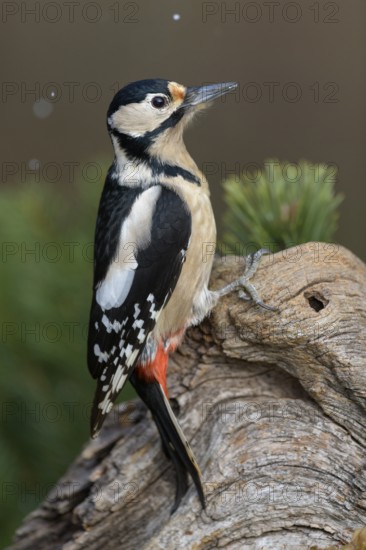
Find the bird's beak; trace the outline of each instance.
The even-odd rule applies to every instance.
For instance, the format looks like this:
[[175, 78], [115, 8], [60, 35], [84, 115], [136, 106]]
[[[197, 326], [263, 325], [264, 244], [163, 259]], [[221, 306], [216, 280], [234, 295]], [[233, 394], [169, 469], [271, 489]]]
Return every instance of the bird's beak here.
[[193, 106], [208, 102], [213, 100], [237, 88], [238, 84], [234, 82], [230, 82], [228, 83], [223, 83], [215, 84], [199, 87], [189, 87], [187, 90], [184, 102], [184, 105], [189, 106]]

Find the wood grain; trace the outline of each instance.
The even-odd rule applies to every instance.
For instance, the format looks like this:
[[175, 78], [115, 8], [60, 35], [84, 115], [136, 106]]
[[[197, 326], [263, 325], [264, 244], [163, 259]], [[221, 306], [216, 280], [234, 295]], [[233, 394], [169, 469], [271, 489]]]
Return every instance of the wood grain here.
[[[278, 550], [340, 547], [348, 542], [347, 549], [361, 549], [365, 543], [365, 530], [354, 532], [366, 525], [366, 266], [350, 252], [339, 246], [320, 243], [310, 243], [263, 258], [253, 281], [263, 300], [279, 309], [273, 313], [239, 298], [237, 292], [227, 296], [201, 326], [189, 330], [182, 346], [171, 358], [168, 376], [168, 388], [181, 425], [194, 451], [203, 473], [208, 509], [201, 510], [194, 488], [190, 489], [177, 513], [170, 515], [175, 489], [174, 471], [162, 452], [158, 434], [150, 415], [139, 401], [117, 407], [98, 439], [87, 444], [81, 454], [43, 504], [28, 517], [17, 532], [12, 550], [98, 550], [212, 549]], [[216, 261], [211, 286], [218, 288], [241, 275], [244, 263], [239, 257], [227, 257]]]

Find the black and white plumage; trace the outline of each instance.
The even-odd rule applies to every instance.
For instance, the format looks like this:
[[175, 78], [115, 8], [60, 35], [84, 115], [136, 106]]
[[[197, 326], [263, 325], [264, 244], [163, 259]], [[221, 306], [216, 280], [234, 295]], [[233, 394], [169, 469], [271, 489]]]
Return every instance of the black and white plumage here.
[[166, 382], [166, 371], [169, 353], [179, 344], [187, 327], [200, 322], [223, 295], [246, 283], [245, 277], [218, 291], [209, 291], [208, 286], [214, 254], [205, 255], [205, 248], [215, 249], [216, 228], [206, 179], [186, 150], [183, 140], [184, 127], [198, 109], [208, 102], [236, 88], [234, 83], [187, 88], [175, 82], [158, 79], [132, 83], [117, 93], [108, 109], [107, 124], [115, 152], [115, 160], [108, 173], [100, 202], [96, 228], [93, 294], [88, 337], [88, 364], [91, 374], [98, 381], [91, 419], [92, 436], [96, 435], [128, 378], [152, 413], [161, 436], [165, 452], [172, 459], [177, 475], [175, 510], [188, 488], [188, 473], [194, 482], [203, 507], [205, 500], [198, 465], [169, 404]]
[[122, 186], [112, 178], [113, 168], [108, 175], [99, 208], [95, 239], [95, 258], [94, 293], [90, 317], [88, 352], [88, 363], [91, 375], [99, 380], [92, 416], [93, 432], [97, 432], [142, 352], [161, 310], [167, 303], [174, 289], [182, 268], [191, 233], [191, 217], [186, 205], [176, 192], [156, 184], [145, 189]]

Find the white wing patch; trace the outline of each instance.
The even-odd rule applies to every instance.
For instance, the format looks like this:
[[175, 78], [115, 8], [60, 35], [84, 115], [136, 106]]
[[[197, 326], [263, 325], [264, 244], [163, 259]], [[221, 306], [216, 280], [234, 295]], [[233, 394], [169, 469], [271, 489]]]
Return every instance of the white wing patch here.
[[[126, 322], [126, 320], [122, 323], [121, 323], [116, 320], [112, 323], [105, 314], [104, 314], [102, 318], [102, 323], [106, 328], [107, 332], [111, 334], [112, 330], [117, 333], [120, 332], [122, 328]], [[113, 348], [112, 351], [113, 353]]]
[[[100, 362], [113, 362], [114, 368], [115, 369], [108, 383], [107, 378], [108, 366], [103, 371], [99, 381], [104, 382], [101, 390], [104, 394], [102, 400], [98, 403], [98, 407], [105, 416], [111, 409], [116, 395], [121, 391], [138, 356], [147, 337], [151, 343], [146, 346], [150, 349], [149, 358], [151, 361], [156, 353], [156, 345], [144, 328], [145, 321], [140, 316], [142, 309], [141, 303], [134, 303], [134, 312], [131, 319], [132, 324], [131, 329], [135, 331], [138, 344], [133, 345], [125, 341], [126, 335], [126, 330], [125, 326], [130, 318], [126, 317], [122, 323], [115, 321], [111, 322], [105, 312], [100, 322], [110, 334], [112, 330], [119, 334], [120, 338], [118, 346], [113, 346], [109, 353], [101, 351], [99, 345], [94, 345], [94, 352]], [[150, 305], [149, 311], [151, 316], [159, 316], [160, 310], [155, 310], [155, 297], [151, 292], [146, 299]]]
[[156, 203], [161, 193], [162, 189], [158, 184], [141, 193], [135, 201], [128, 216], [121, 226], [119, 244], [116, 256], [109, 267], [106, 277], [99, 285], [96, 291], [96, 300], [99, 305], [104, 311], [114, 308], [120, 307], [126, 299], [132, 286], [136, 269], [138, 265], [136, 258], [138, 250], [146, 248], [150, 242], [151, 238], [151, 231], [152, 219]]
[[[105, 398], [98, 404], [98, 408], [101, 409], [102, 413], [105, 415], [109, 413], [113, 406], [113, 402], [110, 399], [110, 392], [108, 392], [105, 396]], [[105, 387], [104, 385], [103, 389]]]
[[160, 311], [156, 310], [155, 303], [155, 299], [153, 294], [151, 293], [150, 293], [147, 298], [147, 301], [151, 303], [151, 305], [149, 309], [151, 319], [156, 320], [157, 320]]
[[102, 283], [98, 288], [96, 292], [96, 301], [103, 310], [108, 310], [112, 308], [119, 307], [123, 304], [131, 288], [134, 277], [134, 270], [137, 266], [137, 262], [135, 260], [135, 265], [129, 269], [118, 269], [112, 263], [112, 267], [109, 270], [106, 277]]
[[162, 190], [161, 185], [154, 185], [143, 192], [138, 196], [133, 205], [129, 214], [125, 220], [121, 228], [119, 251], [117, 260], [127, 264], [131, 261], [131, 250], [135, 251], [141, 248], [145, 248], [150, 243], [151, 237], [151, 228], [153, 215], [157, 201], [161, 194]]
[[107, 362], [109, 358], [109, 353], [107, 352], [103, 352], [100, 350], [100, 346], [97, 344], [95, 344], [94, 347], [94, 353], [97, 358], [98, 356], [98, 362], [100, 363]]
[[110, 390], [114, 393], [119, 392], [123, 385], [127, 377], [127, 375], [126, 370], [124, 365], [120, 364], [116, 370], [115, 374], [114, 374], [112, 383], [110, 387]]

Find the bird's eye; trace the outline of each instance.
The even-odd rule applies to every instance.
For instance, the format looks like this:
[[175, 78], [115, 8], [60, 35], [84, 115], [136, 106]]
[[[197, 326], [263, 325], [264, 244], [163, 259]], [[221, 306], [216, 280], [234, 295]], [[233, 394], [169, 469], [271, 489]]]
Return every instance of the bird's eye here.
[[157, 109], [161, 109], [167, 105], [167, 101], [166, 97], [162, 96], [155, 96], [154, 98], [153, 96], [151, 103], [153, 107]]

